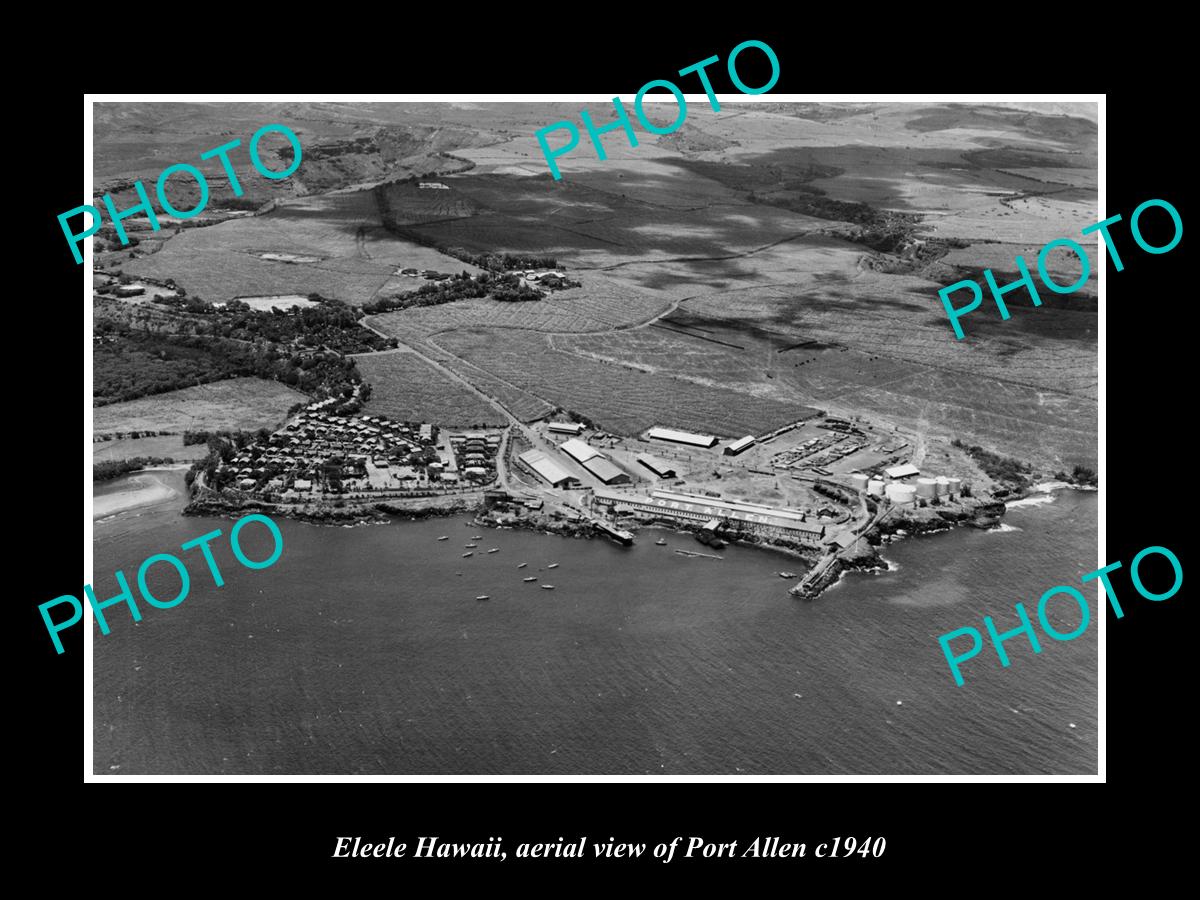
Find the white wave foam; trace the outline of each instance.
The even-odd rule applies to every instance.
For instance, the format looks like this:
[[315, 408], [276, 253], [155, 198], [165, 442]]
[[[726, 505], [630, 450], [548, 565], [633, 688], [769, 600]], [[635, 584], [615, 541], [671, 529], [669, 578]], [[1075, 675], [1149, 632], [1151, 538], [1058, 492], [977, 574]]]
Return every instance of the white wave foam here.
[[1011, 502], [1006, 502], [1005, 506], [1006, 510], [1031, 507], [1054, 502], [1056, 498], [1053, 494], [1041, 494], [1041, 495], [1029, 497]]
[[1050, 481], [1037, 484], [1032, 487], [1032, 490], [1044, 493], [1065, 489], [1069, 489], [1071, 486], [1068, 482], [1060, 481]]
[[993, 528], [987, 529], [987, 533], [1007, 533], [1021, 531], [1021, 528], [1005, 523], [1001, 523]]

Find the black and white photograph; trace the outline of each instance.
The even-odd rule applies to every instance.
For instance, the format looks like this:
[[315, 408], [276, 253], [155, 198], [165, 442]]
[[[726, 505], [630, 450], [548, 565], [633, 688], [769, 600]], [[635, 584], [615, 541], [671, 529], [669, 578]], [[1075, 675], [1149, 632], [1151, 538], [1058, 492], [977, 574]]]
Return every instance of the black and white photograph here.
[[[1104, 219], [1125, 256], [1163, 253], [1175, 207], [1103, 208], [1103, 98], [1025, 101], [900, 98], [806, 101], [789, 94], [702, 91], [692, 75], [679, 98], [661, 87], [615, 100], [455, 98], [99, 100], [89, 103], [91, 198], [61, 221], [63, 253], [90, 285], [91, 584], [43, 610], [46, 644], [86, 631], [91, 781], [157, 776], [574, 777], [1092, 776], [1102, 769], [1101, 669], [1102, 559], [1101, 272], [1115, 279]], [[1160, 557], [1141, 560], [1148, 588], [1166, 592], [1172, 563]]]

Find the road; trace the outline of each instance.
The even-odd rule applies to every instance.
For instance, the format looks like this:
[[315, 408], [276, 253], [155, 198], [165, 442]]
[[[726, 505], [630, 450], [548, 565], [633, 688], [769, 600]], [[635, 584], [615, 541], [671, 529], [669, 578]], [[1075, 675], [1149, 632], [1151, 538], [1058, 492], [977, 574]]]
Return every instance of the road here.
[[[399, 348], [378, 351], [379, 354], [394, 353], [413, 353], [446, 376], [495, 408], [504, 416], [508, 424], [496, 456], [497, 478], [499, 486], [515, 496], [543, 499], [551, 507], [578, 513], [579, 507], [567, 502], [560, 492], [542, 486], [532, 487], [509, 472], [506, 461], [508, 447], [513, 434], [520, 434], [534, 448], [541, 450], [573, 474], [586, 487], [602, 486], [602, 482], [590, 473], [558, 452], [556, 447], [537, 433], [534, 429], [517, 419], [498, 399], [481, 390], [455, 371], [410, 343]], [[363, 326], [384, 338], [393, 338], [373, 326], [366, 317], [361, 322]], [[360, 356], [377, 354], [354, 354]]]

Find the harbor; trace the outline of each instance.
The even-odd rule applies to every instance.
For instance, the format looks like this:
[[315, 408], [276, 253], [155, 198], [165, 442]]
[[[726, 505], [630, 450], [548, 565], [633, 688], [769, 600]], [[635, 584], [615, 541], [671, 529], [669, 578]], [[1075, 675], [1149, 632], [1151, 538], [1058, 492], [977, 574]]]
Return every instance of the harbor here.
[[[552, 773], [724, 771], [833, 773], [876, 769], [901, 772], [1081, 772], [1096, 763], [1096, 631], [957, 693], [948, 704], [929, 701], [944, 693], [945, 669], [932, 636], [961, 625], [964, 617], [1045, 590], [1043, 572], [1065, 560], [1086, 561], [1095, 545], [1096, 495], [1064, 491], [1052, 503], [1011, 510], [1009, 532], [963, 529], [887, 544], [885, 553], [897, 568], [884, 579], [848, 572], [822, 603], [789, 602], [778, 570], [800, 570], [777, 554], [732, 543], [713, 560], [677, 555], [675, 547], [712, 553], [688, 535], [644, 528], [629, 548], [607, 540], [581, 541], [519, 529], [484, 532], [501, 553], [460, 559], [460, 545], [435, 539], [468, 531], [469, 515], [341, 529], [281, 520], [286, 551], [270, 580], [234, 569], [221, 590], [194, 581], [194, 595], [167, 616], [146, 616], [140, 627], [115, 629], [97, 648], [95, 715], [96, 767], [130, 773], [170, 770], [214, 774], [270, 774], [279, 768], [355, 774], [548, 771]], [[107, 572], [213, 529], [230, 527], [227, 518], [183, 517], [169, 504], [97, 530], [96, 570]], [[234, 726], [218, 734], [188, 710], [217, 708]], [[813, 747], [794, 738], [798, 716], [812, 732], [845, 736]], [[307, 641], [320, 644], [320, 663], [299, 659], [295, 649]], [[222, 666], [212, 666], [212, 646], [222, 646]], [[270, 728], [280, 741], [261, 741], [261, 728]], [[221, 602], [221, 592], [246, 598], [242, 603]], [[1092, 566], [1060, 571], [1071, 580]], [[265, 712], [255, 698], [273, 697]]]

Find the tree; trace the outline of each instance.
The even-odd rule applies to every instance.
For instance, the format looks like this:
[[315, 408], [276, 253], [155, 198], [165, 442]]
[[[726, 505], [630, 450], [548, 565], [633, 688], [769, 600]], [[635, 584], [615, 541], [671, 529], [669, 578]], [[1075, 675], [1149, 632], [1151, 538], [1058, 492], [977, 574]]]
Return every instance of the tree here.
[[1072, 472], [1072, 479], [1078, 483], [1089, 484], [1094, 484], [1098, 481], [1095, 471], [1091, 468], [1080, 465], [1076, 465]]

